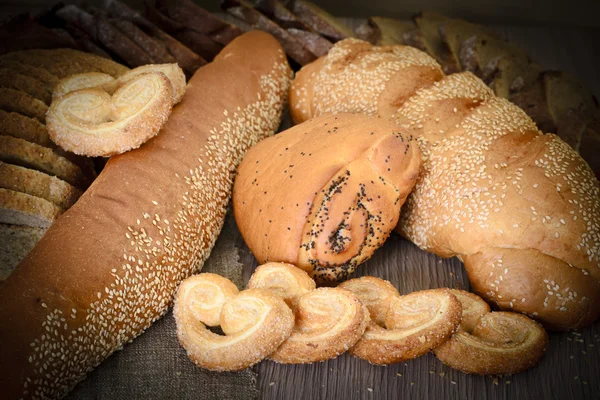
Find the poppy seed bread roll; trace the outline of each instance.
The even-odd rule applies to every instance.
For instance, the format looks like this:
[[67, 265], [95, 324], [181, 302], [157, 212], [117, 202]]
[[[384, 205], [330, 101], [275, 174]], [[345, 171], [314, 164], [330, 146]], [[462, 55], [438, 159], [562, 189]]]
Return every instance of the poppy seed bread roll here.
[[245, 151], [259, 140], [274, 133], [278, 127], [291, 75], [283, 50], [273, 36], [260, 32], [250, 32], [235, 39], [209, 64], [199, 69], [190, 80], [184, 99], [176, 106], [160, 133], [137, 149], [111, 158], [99, 176], [75, 204], [56, 221], [0, 288], [0, 385], [3, 399], [61, 397], [109, 355], [139, 335], [166, 312], [181, 281], [199, 269], [209, 255], [222, 226], [230, 197], [234, 172]]
[[420, 153], [411, 136], [402, 133], [398, 126], [386, 120], [353, 114], [345, 114], [313, 119], [259, 143], [248, 152], [241, 164], [234, 185], [233, 203], [236, 221], [241, 233], [250, 249], [261, 264], [271, 261], [291, 263], [307, 271], [319, 282], [335, 282], [344, 279], [360, 264], [365, 261], [383, 244], [398, 221], [401, 207], [416, 181], [421, 163]]
[[295, 120], [299, 122], [312, 117], [350, 111], [389, 119], [414, 136], [423, 156], [423, 167], [419, 178], [403, 209], [398, 228], [399, 232], [423, 249], [445, 257], [457, 256], [463, 261], [473, 288], [481, 297], [503, 309], [525, 313], [552, 329], [578, 328], [590, 324], [600, 316], [600, 185], [586, 162], [570, 147], [557, 136], [540, 132], [530, 118], [518, 106], [496, 96], [482, 81], [469, 72], [444, 76], [439, 65], [424, 52], [404, 46], [377, 47], [356, 39], [348, 39], [336, 44], [326, 56], [303, 68], [294, 79], [290, 92], [290, 107]]

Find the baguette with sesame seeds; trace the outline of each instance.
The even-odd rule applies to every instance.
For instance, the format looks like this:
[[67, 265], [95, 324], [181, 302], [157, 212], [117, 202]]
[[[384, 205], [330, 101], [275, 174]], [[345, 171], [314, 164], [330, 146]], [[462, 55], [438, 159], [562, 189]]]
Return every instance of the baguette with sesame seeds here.
[[230, 195], [234, 172], [245, 151], [259, 140], [274, 133], [278, 127], [291, 76], [284, 52], [274, 38], [263, 32], [251, 32], [234, 39], [211, 63], [199, 69], [189, 82], [186, 94], [159, 134], [136, 150], [110, 158], [102, 172], [76, 204], [55, 221], [41, 240], [0, 287], [0, 382], [3, 398], [57, 398], [63, 396], [104, 359], [140, 334], [168, 310], [179, 282], [198, 270], [208, 256], [222, 225]]
[[329, 113], [356, 112], [390, 119], [415, 137], [423, 155], [423, 167], [419, 178], [402, 211], [398, 231], [420, 247], [444, 257], [457, 256], [463, 261], [475, 291], [485, 299], [503, 309], [526, 313], [552, 329], [578, 328], [590, 324], [600, 316], [600, 185], [588, 165], [570, 146], [555, 135], [542, 133], [525, 113], [515, 105], [495, 95], [479, 78], [468, 72], [444, 76], [440, 66], [424, 52], [404, 46], [374, 46], [356, 39], [348, 39], [336, 44], [326, 56], [305, 67], [297, 74], [290, 91], [290, 109], [295, 122]]

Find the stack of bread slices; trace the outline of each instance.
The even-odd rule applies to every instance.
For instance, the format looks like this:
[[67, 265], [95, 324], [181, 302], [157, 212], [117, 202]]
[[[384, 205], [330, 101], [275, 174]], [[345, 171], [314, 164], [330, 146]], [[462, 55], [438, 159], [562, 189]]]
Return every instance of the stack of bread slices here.
[[4, 279], [37, 242], [56, 218], [73, 204], [96, 176], [93, 160], [69, 153], [56, 146], [49, 138], [45, 123], [45, 115], [52, 98], [53, 88], [60, 79], [76, 73], [96, 71], [118, 76], [129, 69], [107, 59], [70, 49], [54, 49], [50, 50], [28, 50], [12, 52], [0, 56], [0, 280]]

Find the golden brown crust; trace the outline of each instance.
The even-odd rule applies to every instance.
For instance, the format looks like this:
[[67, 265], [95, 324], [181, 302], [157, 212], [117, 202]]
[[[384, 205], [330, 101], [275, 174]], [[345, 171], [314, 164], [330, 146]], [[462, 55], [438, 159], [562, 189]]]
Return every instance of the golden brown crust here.
[[548, 329], [563, 330], [584, 327], [594, 322], [600, 315], [600, 281], [586, 271], [576, 268], [561, 260], [534, 249], [518, 249], [486, 248], [485, 251], [462, 257], [474, 291], [499, 308], [523, 313], [535, 319], [541, 320]]
[[300, 297], [306, 293], [315, 289], [316, 285], [313, 279], [304, 271], [290, 264], [284, 263], [271, 262], [258, 266], [252, 275], [248, 283], [248, 288], [258, 288], [270, 290], [284, 299], [289, 306], [294, 309]]
[[178, 104], [182, 99], [185, 93], [186, 85], [185, 75], [181, 69], [177, 64], [149, 64], [128, 71], [117, 78], [105, 73], [99, 72], [89, 72], [69, 76], [59, 81], [52, 93], [54, 98], [63, 96], [71, 92], [78, 90], [97, 87], [104, 90], [111, 95], [120, 87], [142, 74], [159, 72], [164, 74], [171, 84], [173, 91], [173, 104]]
[[451, 339], [433, 351], [444, 364], [466, 373], [485, 375], [508, 375], [524, 371], [539, 363], [548, 345], [548, 335], [541, 325], [521, 314], [509, 312], [490, 312], [481, 317], [471, 333], [461, 330], [453, 335]]
[[312, 363], [337, 357], [353, 346], [361, 337], [365, 331], [369, 320], [368, 310], [353, 293], [347, 290], [338, 288], [319, 288], [302, 295], [299, 299], [295, 311], [296, 320], [294, 328], [289, 338], [273, 353], [269, 355], [270, 360], [280, 363]]
[[339, 117], [333, 116], [317, 118], [290, 129], [258, 144], [249, 151], [239, 168], [234, 187], [233, 202], [236, 221], [245, 241], [259, 262], [278, 261], [291, 263], [307, 271], [318, 281], [329, 282], [342, 280], [382, 245], [397, 221], [401, 206], [410, 191], [418, 173], [420, 162], [419, 154], [410, 137], [402, 134], [394, 124], [375, 118], [347, 114]]
[[117, 83], [119, 86], [124, 84], [142, 74], [159, 72], [164, 74], [167, 78], [172, 86], [173, 104], [178, 104], [183, 98], [186, 88], [186, 81], [185, 76], [181, 68], [175, 63], [170, 64], [151, 64], [138, 67], [129, 71], [122, 75], [117, 79]]
[[61, 97], [71, 92], [79, 90], [98, 87], [112, 94], [116, 88], [113, 86], [116, 79], [110, 75], [100, 72], [87, 72], [66, 77], [60, 80], [54, 88], [52, 94], [54, 99]]
[[46, 117], [48, 131], [52, 140], [64, 149], [80, 155], [95, 156], [109, 156], [122, 153], [137, 148], [157, 134], [170, 115], [173, 105], [173, 88], [166, 76], [161, 73], [150, 72], [141, 74], [127, 81], [115, 91], [112, 95], [100, 88], [81, 89], [56, 98], [52, 102]]
[[[521, 109], [499, 97], [470, 72], [441, 76], [439, 66], [426, 64], [427, 54], [407, 55], [403, 46], [375, 47], [355, 39], [338, 42], [328, 55], [300, 71], [293, 83], [290, 108], [297, 121], [327, 113], [353, 111], [390, 118], [417, 138], [423, 158], [422, 174], [403, 208], [398, 230], [421, 248], [445, 257], [459, 256], [465, 262], [470, 278], [479, 294], [503, 308], [519, 310], [535, 317], [551, 328], [564, 329], [585, 326], [600, 317], [600, 218], [600, 186], [586, 162], [563, 141], [551, 134], [543, 135]], [[378, 83], [363, 89], [365, 81]], [[523, 279], [529, 282], [528, 288], [520, 284]]]
[[[236, 38], [213, 62], [198, 70], [192, 78], [184, 100], [176, 107], [160, 134], [136, 150], [110, 158], [102, 172], [77, 202], [54, 223], [36, 246], [0, 287], [0, 375], [6, 379], [3, 395], [9, 398], [21, 397], [26, 383], [30, 396], [38, 390], [40, 397], [61, 397], [104, 359], [140, 334], [167, 311], [180, 282], [198, 270], [207, 258], [221, 228], [229, 201], [234, 172], [245, 151], [259, 140], [274, 133], [278, 127], [291, 73], [284, 54], [276, 40], [263, 32], [251, 32]], [[48, 348], [58, 348], [64, 356], [49, 362]], [[67, 326], [52, 319], [61, 315], [65, 318]], [[123, 318], [111, 318], [116, 309]], [[48, 320], [52, 333], [44, 331]]]
[[461, 319], [461, 303], [446, 289], [433, 289], [415, 292], [395, 299], [389, 308], [385, 321], [385, 328], [374, 323], [370, 324], [361, 340], [350, 350], [351, 354], [375, 364], [387, 364], [401, 362], [421, 356], [440, 345], [449, 339], [459, 326]]
[[[189, 278], [182, 282], [175, 298], [174, 315], [177, 326], [177, 335], [181, 344], [186, 350], [191, 360], [200, 367], [215, 371], [234, 371], [244, 369], [262, 360], [288, 338], [294, 325], [294, 315], [281, 297], [267, 290], [261, 289], [247, 289], [238, 294], [234, 284], [225, 278], [212, 274], [201, 274]], [[216, 325], [221, 325], [225, 336], [216, 334], [208, 330], [205, 325], [214, 324], [217, 315]]]
[[363, 277], [351, 279], [340, 284], [338, 287], [348, 290], [354, 293], [369, 310], [371, 320], [381, 327], [385, 327], [385, 320], [390, 306], [400, 295], [398, 291], [389, 281], [371, 276], [363, 276]]
[[453, 289], [448, 290], [454, 295], [461, 304], [462, 310], [462, 317], [460, 325], [460, 329], [471, 333], [481, 317], [491, 311], [489, 305], [480, 297], [472, 293], [463, 290]]

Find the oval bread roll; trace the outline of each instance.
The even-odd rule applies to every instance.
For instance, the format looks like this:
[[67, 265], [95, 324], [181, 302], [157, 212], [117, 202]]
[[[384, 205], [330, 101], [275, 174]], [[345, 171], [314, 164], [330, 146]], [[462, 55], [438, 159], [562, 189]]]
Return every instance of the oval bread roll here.
[[110, 159], [100, 175], [76, 203], [53, 224], [38, 244], [0, 287], [0, 375], [3, 399], [62, 397], [92, 369], [113, 352], [140, 334], [167, 311], [179, 283], [203, 266], [221, 229], [230, 195], [234, 172], [245, 151], [259, 140], [274, 133], [278, 126], [291, 75], [283, 50], [274, 38], [263, 32], [250, 32], [234, 40], [216, 57], [214, 62], [198, 70], [190, 81], [185, 96], [159, 134], [138, 149]]
[[557, 136], [540, 132], [530, 118], [518, 107], [498, 97], [480, 80], [468, 72], [444, 76], [439, 65], [424, 52], [404, 46], [376, 47], [357, 39], [348, 39], [336, 44], [326, 56], [305, 67], [297, 74], [290, 91], [290, 108], [295, 122], [330, 113], [355, 112], [390, 119], [415, 137], [423, 156], [423, 169], [413, 191], [406, 201], [398, 228], [401, 233], [420, 247], [444, 257], [457, 256], [463, 261], [475, 292], [500, 308], [525, 313], [553, 329], [577, 328], [590, 324], [600, 316], [600, 185], [587, 164], [578, 154]]
[[403, 135], [396, 125], [385, 120], [369, 118], [359, 115], [345, 114], [314, 119], [290, 129], [258, 144], [249, 151], [240, 166], [234, 187], [233, 203], [236, 221], [245, 242], [261, 264], [270, 261], [291, 263], [308, 272], [319, 282], [333, 282], [343, 280], [360, 264], [365, 261], [383, 244], [398, 221], [400, 209], [417, 178], [420, 164], [420, 154], [410, 135]]

